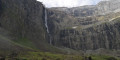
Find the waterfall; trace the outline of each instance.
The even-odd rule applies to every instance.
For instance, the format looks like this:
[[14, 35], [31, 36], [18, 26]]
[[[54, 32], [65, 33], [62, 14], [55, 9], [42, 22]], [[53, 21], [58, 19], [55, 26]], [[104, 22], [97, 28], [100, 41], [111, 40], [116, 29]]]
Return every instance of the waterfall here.
[[50, 45], [52, 44], [50, 32], [49, 31], [48, 23], [47, 19], [48, 21], [47, 16], [47, 10], [45, 8], [45, 24], [47, 31], [48, 34], [50, 39], [49, 41]]
[[45, 25], [47, 29], [47, 32], [49, 35], [49, 31], [47, 19], [47, 10], [45, 8]]

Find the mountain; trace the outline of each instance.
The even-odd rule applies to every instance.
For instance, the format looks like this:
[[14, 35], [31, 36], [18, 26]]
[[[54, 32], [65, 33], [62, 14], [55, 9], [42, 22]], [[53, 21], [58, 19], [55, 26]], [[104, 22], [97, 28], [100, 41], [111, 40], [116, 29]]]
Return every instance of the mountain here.
[[119, 55], [120, 54], [116, 52], [119, 52], [120, 47], [120, 40], [119, 35], [120, 37], [120, 30], [119, 32], [120, 26], [119, 28], [120, 21], [119, 23], [120, 17], [120, 10], [119, 6], [120, 1], [118, 0], [112, 1], [114, 0], [109, 0], [111, 1], [102, 1], [96, 5], [84, 6], [69, 8], [64, 7], [58, 8], [60, 7], [49, 8], [48, 16], [48, 23], [50, 32], [52, 36], [52, 44], [59, 47], [69, 48], [77, 50], [82, 50], [86, 52], [86, 53], [90, 53], [89, 51], [93, 51], [92, 53], [96, 53], [95, 51], [103, 51], [100, 53], [107, 53], [109, 52], [104, 52], [106, 51], [104, 50], [109, 51], [107, 50], [116, 51], [115, 55]]
[[[120, 48], [120, 42], [119, 38], [120, 34], [119, 28], [120, 30], [120, 19], [119, 4], [116, 3], [120, 0], [116, 0], [117, 2], [111, 2], [114, 0], [107, 1], [103, 1], [96, 5], [92, 5], [84, 6], [69, 8], [64, 7], [48, 8], [44, 7], [42, 3], [35, 0], [0, 0], [0, 60], [6, 60], [4, 59], [11, 60], [89, 60], [91, 59], [96, 60], [100, 59], [101, 60], [108, 60], [113, 59], [111, 60], [116, 60], [119, 58], [113, 58], [115, 57], [119, 57], [120, 53], [118, 53]], [[117, 4], [113, 6], [117, 6], [119, 8], [109, 7], [108, 9], [104, 9], [105, 7], [112, 6], [112, 4]], [[108, 10], [111, 9], [113, 10]], [[110, 56], [115, 56], [113, 57]]]

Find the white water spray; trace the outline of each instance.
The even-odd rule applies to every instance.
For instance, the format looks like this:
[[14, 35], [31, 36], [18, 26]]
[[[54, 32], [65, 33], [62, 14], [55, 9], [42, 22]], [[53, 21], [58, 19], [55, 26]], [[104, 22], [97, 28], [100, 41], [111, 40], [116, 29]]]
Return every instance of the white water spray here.
[[52, 44], [50, 32], [49, 31], [48, 23], [47, 19], [48, 21], [47, 16], [47, 10], [45, 8], [45, 24], [47, 31], [47, 32], [49, 35], [50, 40], [50, 44]]

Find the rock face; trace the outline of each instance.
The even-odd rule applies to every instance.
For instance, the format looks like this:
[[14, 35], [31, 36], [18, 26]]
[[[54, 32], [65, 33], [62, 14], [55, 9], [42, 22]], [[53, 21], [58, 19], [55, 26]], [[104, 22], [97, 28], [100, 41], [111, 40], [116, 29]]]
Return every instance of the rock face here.
[[[11, 37], [9, 38], [10, 40], [8, 41], [13, 41], [19, 43], [23, 45], [28, 46], [32, 48], [45, 49], [40, 47], [45, 45], [42, 44], [46, 43], [47, 46], [47, 36], [46, 29], [44, 23], [45, 23], [44, 21], [45, 17], [44, 19], [45, 12], [44, 14], [45, 9], [42, 3], [38, 2], [35, 0], [0, 0], [0, 28], [6, 30], [4, 31], [8, 31], [10, 33], [6, 33], [5, 37], [8, 38], [6, 37]], [[3, 46], [6, 46], [7, 45], [7, 41], [3, 43]], [[0, 41], [3, 41], [3, 39], [0, 39]], [[10, 48], [13, 49], [14, 49], [14, 47]], [[3, 36], [2, 33], [1, 35]], [[1, 30], [0, 32], [2, 32]], [[0, 44], [2, 44], [1, 42]], [[12, 44], [11, 42], [10, 44]]]
[[83, 17], [97, 15], [103, 15], [111, 13], [115, 13], [120, 11], [120, 3], [119, 5], [120, 1], [120, 0], [105, 0], [104, 2], [104, 0], [100, 2], [96, 5], [89, 5], [77, 7], [70, 8], [62, 7], [58, 8], [60, 7], [56, 8], [58, 7], [54, 8], [52, 8], [50, 9], [61, 11], [63, 11], [70, 15], [73, 15], [75, 17]]
[[119, 28], [120, 28], [119, 26], [120, 22], [116, 22], [118, 23], [105, 23], [100, 25], [94, 26], [96, 27], [92, 27], [85, 29], [77, 30], [73, 29], [69, 29], [61, 30], [60, 33], [60, 39], [59, 43], [60, 41], [62, 46], [63, 44], [63, 46], [75, 49], [82, 50], [93, 50], [101, 48], [110, 49], [118, 49], [119, 51], [120, 47], [119, 49], [120, 43], [119, 45], [120, 41], [119, 43], [120, 40], [119, 39], [120, 33]]
[[67, 8], [63, 7], [59, 8], [60, 7], [56, 8], [50, 8], [52, 9], [60, 11], [63, 11], [70, 15], [74, 16], [75, 17], [82, 17], [95, 15], [96, 10], [97, 12], [97, 7], [93, 5], [89, 6], [90, 5], [86, 6], [76, 7], [71, 8]]
[[[34, 49], [38, 49], [46, 51], [50, 51], [50, 49], [55, 52], [53, 46], [51, 49], [51, 45], [48, 44], [50, 37], [51, 43], [54, 46], [61, 47], [65, 47], [77, 50], [84, 50], [82, 51], [91, 50], [95, 50], [103, 48], [104, 49], [108, 49], [113, 50], [111, 49], [119, 50], [120, 48], [120, 21], [119, 0], [115, 0], [118, 2], [114, 2], [113, 0], [107, 1], [103, 1], [96, 5], [92, 6], [88, 6], [69, 8], [64, 8], [66, 7], [60, 8], [51, 8], [45, 9], [45, 8], [41, 3], [36, 1], [37, 0], [0, 0], [0, 50], [12, 50], [10, 49], [17, 50], [15, 49], [20, 50], [21, 48], [25, 48], [28, 47]], [[48, 36], [47, 30], [49, 30], [49, 34]], [[46, 27], [44, 26], [47, 25]], [[47, 24], [46, 22], [47, 20]]]
[[120, 9], [119, 0], [114, 1], [112, 0], [108, 1], [103, 1], [94, 6], [85, 6], [81, 7], [67, 8], [64, 7], [60, 8], [50, 8], [48, 14], [49, 15], [48, 18], [49, 19], [48, 22], [50, 28], [49, 29], [52, 36], [52, 44], [59, 47], [65, 47], [74, 49], [79, 50], [94, 50], [102, 48], [107, 49], [112, 49], [119, 50], [120, 44], [119, 45], [120, 41], [119, 35], [120, 37], [120, 30], [119, 32], [120, 26], [119, 9]]
[[119, 12], [120, 10], [120, 0], [111, 0], [109, 1], [100, 1], [102, 2], [98, 3], [97, 8], [98, 6], [98, 12], [99, 10], [98, 14], [104, 14], [102, 15], [112, 12]]

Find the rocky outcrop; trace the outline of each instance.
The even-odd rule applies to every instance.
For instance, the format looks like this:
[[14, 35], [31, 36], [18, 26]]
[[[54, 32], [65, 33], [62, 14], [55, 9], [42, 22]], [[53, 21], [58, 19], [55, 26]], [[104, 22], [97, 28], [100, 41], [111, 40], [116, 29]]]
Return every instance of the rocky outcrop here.
[[120, 10], [120, 3], [119, 5], [120, 1], [120, 0], [111, 0], [107, 1], [101, 1], [101, 2], [97, 4], [98, 14], [103, 14], [103, 15], [113, 12], [119, 12]]

